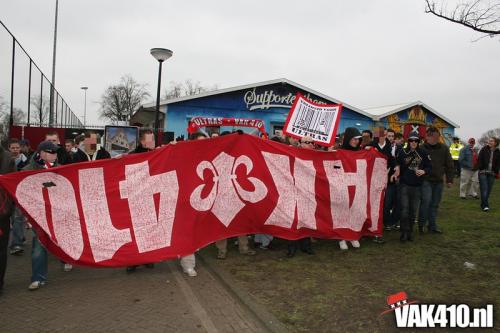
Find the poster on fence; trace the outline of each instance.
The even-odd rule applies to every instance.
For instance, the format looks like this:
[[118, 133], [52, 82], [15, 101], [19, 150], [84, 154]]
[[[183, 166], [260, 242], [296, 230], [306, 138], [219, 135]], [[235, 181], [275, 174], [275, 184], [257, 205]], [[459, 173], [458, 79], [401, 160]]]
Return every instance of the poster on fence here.
[[127, 266], [161, 261], [187, 255], [215, 241], [241, 235], [263, 233], [286, 239], [310, 237], [329, 239], [358, 240], [363, 236], [380, 236], [382, 232], [383, 200], [387, 177], [387, 165], [385, 157], [375, 150], [350, 151], [340, 150], [328, 153], [294, 147], [244, 134], [233, 134], [207, 140], [185, 141], [140, 154], [130, 154], [118, 159], [101, 160], [61, 166], [38, 171], [25, 171], [0, 176], [0, 184], [14, 199], [36, 230], [40, 240], [48, 250], [67, 263], [91, 266]]
[[315, 143], [324, 146], [331, 146], [335, 143], [335, 138], [340, 119], [342, 108], [342, 104], [316, 104], [306, 99], [298, 92], [295, 101], [290, 110], [283, 129], [284, 133], [292, 137], [299, 139], [306, 137], [312, 138]]

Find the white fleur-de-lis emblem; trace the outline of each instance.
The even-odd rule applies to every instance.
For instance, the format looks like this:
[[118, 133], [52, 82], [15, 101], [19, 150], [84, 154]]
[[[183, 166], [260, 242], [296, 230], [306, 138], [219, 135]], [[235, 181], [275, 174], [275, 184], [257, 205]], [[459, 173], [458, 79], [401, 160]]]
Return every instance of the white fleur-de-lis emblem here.
[[246, 205], [243, 200], [251, 203], [255, 203], [263, 199], [267, 194], [267, 188], [262, 181], [254, 177], [247, 177], [248, 181], [252, 183], [254, 187], [254, 191], [247, 191], [239, 184], [235, 173], [237, 168], [241, 165], [245, 165], [247, 176], [253, 168], [253, 162], [249, 157], [242, 155], [235, 159], [234, 157], [222, 152], [211, 162], [207, 161], [203, 161], [198, 164], [196, 171], [199, 178], [204, 180], [203, 175], [204, 170], [210, 170], [213, 176], [213, 187], [207, 197], [202, 198], [201, 194], [207, 183], [202, 184], [195, 188], [190, 197], [190, 203], [193, 208], [199, 211], [206, 211], [210, 210], [226, 227], [230, 224], [238, 212]]

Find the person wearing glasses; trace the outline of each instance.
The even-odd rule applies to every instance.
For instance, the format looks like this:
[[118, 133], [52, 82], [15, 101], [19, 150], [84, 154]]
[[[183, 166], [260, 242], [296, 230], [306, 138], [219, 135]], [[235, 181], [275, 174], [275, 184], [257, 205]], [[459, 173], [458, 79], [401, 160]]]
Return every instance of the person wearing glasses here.
[[[312, 248], [312, 243], [310, 237], [307, 237], [288, 242], [287, 251], [287, 257], [294, 257], [296, 253], [299, 247], [303, 253], [304, 252], [310, 255], [314, 255], [314, 252]], [[306, 136], [300, 139], [300, 148], [305, 149], [314, 150], [314, 143], [312, 138]]]
[[[401, 234], [400, 238], [401, 242], [413, 241], [413, 225], [415, 221], [418, 207], [419, 207], [421, 198], [421, 190], [424, 180], [423, 176], [431, 174], [432, 168], [431, 162], [428, 153], [423, 149], [419, 147], [420, 139], [418, 132], [411, 132], [408, 139], [408, 146], [400, 151], [396, 158], [400, 168], [400, 175], [401, 213], [400, 228]], [[397, 175], [392, 175], [391, 181], [397, 177]]]

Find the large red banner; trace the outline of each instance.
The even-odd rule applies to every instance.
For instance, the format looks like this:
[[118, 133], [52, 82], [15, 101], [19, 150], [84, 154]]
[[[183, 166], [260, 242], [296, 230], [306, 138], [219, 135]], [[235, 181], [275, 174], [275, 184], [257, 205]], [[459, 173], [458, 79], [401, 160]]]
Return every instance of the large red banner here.
[[122, 266], [160, 261], [190, 254], [214, 241], [243, 234], [265, 233], [288, 239], [296, 239], [308, 236], [320, 238], [355, 240], [365, 235], [381, 235], [383, 199], [387, 178], [385, 158], [374, 150], [354, 152], [348, 151], [322, 152], [297, 148], [247, 135], [235, 134], [208, 140], [181, 142], [146, 153], [126, 156], [118, 159], [104, 160], [64, 166], [41, 171], [29, 171], [0, 176], [0, 183], [15, 199], [38, 230], [42, 243], [53, 253], [66, 262], [91, 266]]

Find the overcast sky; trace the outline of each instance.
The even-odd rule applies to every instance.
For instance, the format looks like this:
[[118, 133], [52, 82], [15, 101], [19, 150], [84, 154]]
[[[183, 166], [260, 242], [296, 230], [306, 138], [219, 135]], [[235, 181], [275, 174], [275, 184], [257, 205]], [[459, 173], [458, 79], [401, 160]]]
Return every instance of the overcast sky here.
[[[158, 0], [139, 1], [123, 0], [60, 0], [59, 7], [56, 78], [56, 87], [77, 115], [83, 116], [83, 93], [80, 86], [88, 86], [87, 117], [89, 123], [98, 123], [98, 102], [106, 87], [117, 82], [123, 74], [130, 74], [140, 82], [147, 83], [151, 94], [155, 96], [158, 64], [149, 53], [150, 48], [161, 47], [172, 49], [175, 55], [163, 65], [163, 82], [191, 79], [223, 88], [281, 78], [286, 78], [359, 108], [365, 108], [421, 100], [462, 127], [456, 131], [461, 137], [478, 136], [488, 129], [500, 127], [500, 38], [486, 38], [473, 42], [482, 35], [424, 13], [424, 0], [402, 0], [252, 1], [180, 1]], [[16, 37], [47, 76], [51, 75], [53, 33], [55, 0], [0, 0], [0, 18]], [[11, 43], [2, 31], [0, 35], [0, 94], [9, 93]]]

